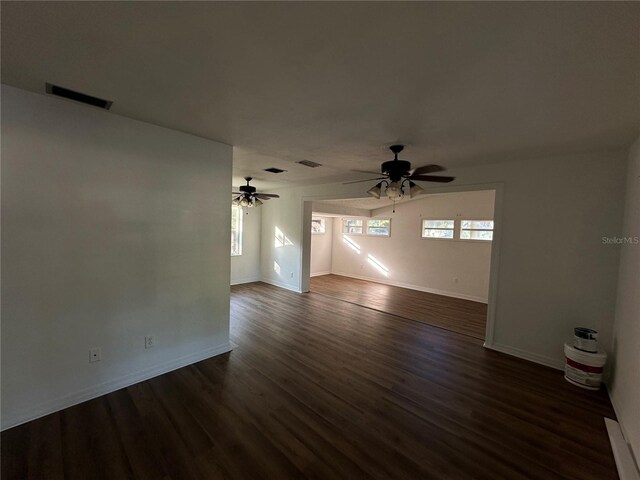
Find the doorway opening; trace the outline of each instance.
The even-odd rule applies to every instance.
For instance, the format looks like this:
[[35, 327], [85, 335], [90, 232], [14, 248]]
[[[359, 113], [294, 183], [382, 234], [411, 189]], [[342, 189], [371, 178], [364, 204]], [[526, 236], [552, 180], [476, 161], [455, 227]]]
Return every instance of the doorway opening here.
[[490, 299], [491, 272], [496, 228], [496, 189], [486, 189], [429, 194], [394, 204], [375, 199], [328, 200], [313, 202], [309, 264], [310, 291], [334, 298], [485, 340]]

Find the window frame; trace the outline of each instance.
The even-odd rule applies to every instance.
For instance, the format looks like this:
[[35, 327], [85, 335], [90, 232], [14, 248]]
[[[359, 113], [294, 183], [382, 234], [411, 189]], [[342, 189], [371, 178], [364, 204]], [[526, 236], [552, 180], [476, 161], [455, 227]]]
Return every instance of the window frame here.
[[[311, 221], [312, 226], [311, 231], [312, 235], [322, 235], [326, 234], [326, 218], [317, 216], [318, 217], [312, 217], [312, 223]], [[319, 220], [322, 227], [322, 231], [315, 232], [313, 229], [313, 222], [317, 220]]]
[[[364, 219], [359, 217], [342, 217], [341, 233], [347, 235], [356, 235], [360, 236], [365, 235], [365, 226]], [[346, 224], [345, 226], [345, 222], [349, 220], [356, 220], [360, 222], [361, 224], [361, 232], [359, 233], [349, 232], [345, 231]]]
[[[366, 235], [369, 236], [374, 237], [389, 238], [391, 235], [391, 218], [368, 218], [366, 222]], [[385, 234], [375, 234], [369, 233], [369, 231], [370, 227], [368, 223], [372, 221], [388, 221], [388, 232]], [[382, 228], [380, 227], [372, 227], [375, 228]]]
[[[232, 205], [231, 226], [231, 236], [230, 241], [231, 257], [242, 256], [243, 248], [243, 229], [244, 227], [243, 222], [244, 212], [242, 207], [238, 205]], [[233, 220], [233, 214], [235, 208], [238, 216], [238, 238], [238, 248], [236, 253], [234, 253], [233, 246], [234, 227]]]
[[[420, 230], [419, 234], [421, 239], [431, 240], [450, 241], [456, 241], [456, 219], [446, 218], [439, 218], [422, 218], [420, 224]], [[438, 237], [424, 236], [424, 229], [435, 230], [452, 231], [452, 237]], [[425, 223], [429, 221], [441, 221], [452, 222], [453, 224], [451, 228], [426, 227]]]
[[[492, 243], [494, 237], [495, 227], [495, 219], [479, 218], [465, 218], [459, 220], [458, 236], [458, 240], [466, 242], [483, 243]], [[462, 231], [471, 231], [469, 232], [478, 231], [482, 232], [484, 231], [488, 231], [492, 232], [492, 238], [488, 240], [484, 239], [472, 238], [462, 238]], [[463, 221], [476, 222], [481, 221], [488, 222], [492, 222], [493, 228], [489, 229], [472, 228], [468, 229], [463, 229]]]

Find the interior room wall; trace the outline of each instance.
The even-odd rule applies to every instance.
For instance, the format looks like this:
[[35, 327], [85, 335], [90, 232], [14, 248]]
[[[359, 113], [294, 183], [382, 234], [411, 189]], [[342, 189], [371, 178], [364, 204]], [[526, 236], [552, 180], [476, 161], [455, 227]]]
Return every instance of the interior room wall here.
[[[230, 204], [232, 149], [226, 145], [111, 114], [89, 106], [2, 86], [2, 400], [2, 427], [5, 428], [193, 362], [229, 350], [229, 297], [230, 209], [218, 206]], [[101, 347], [101, 362], [89, 363], [90, 348]], [[145, 350], [145, 339], [149, 335], [155, 336], [155, 345]]]
[[[301, 245], [304, 234], [303, 229], [302, 214], [304, 206], [301, 197], [302, 189], [286, 189], [279, 192], [280, 198], [271, 202], [266, 202], [262, 207], [261, 264], [261, 281], [287, 289], [299, 292], [301, 279], [301, 258], [302, 252]], [[309, 237], [311, 237], [309, 224]], [[311, 212], [309, 204], [309, 214]], [[280, 241], [281, 237], [285, 241]]]
[[261, 234], [261, 223], [262, 207], [256, 208], [245, 208], [243, 214], [243, 226], [242, 255], [231, 257], [231, 285], [259, 281], [261, 276], [260, 270]]
[[[391, 233], [389, 237], [360, 235], [342, 235], [342, 219], [338, 219], [333, 238], [333, 273], [486, 303], [488, 296], [491, 250], [491, 242], [451, 239], [421, 239], [421, 219], [493, 219], [495, 191], [491, 190], [428, 195], [423, 198], [396, 205], [394, 214], [391, 206], [372, 210], [372, 218], [391, 218]], [[343, 240], [345, 236], [360, 247], [358, 252]], [[369, 260], [370, 255], [375, 261]]]
[[313, 214], [313, 218], [321, 218], [325, 220], [325, 234], [312, 234], [311, 241], [311, 260], [310, 262], [311, 276], [323, 275], [331, 273], [332, 269], [332, 245], [334, 218], [330, 217], [325, 217]]
[[[537, 158], [448, 170], [458, 179], [448, 186], [426, 185], [427, 193], [442, 193], [457, 189], [478, 190], [477, 186], [500, 184], [502, 188], [502, 208], [496, 211], [497, 227], [501, 227], [496, 289], [497, 294], [493, 337], [486, 340], [488, 347], [559, 368], [563, 365], [563, 344], [575, 325], [589, 326], [601, 332], [601, 346], [610, 352], [612, 320], [614, 314], [618, 268], [618, 250], [602, 243], [603, 236], [621, 232], [627, 151], [617, 150]], [[304, 203], [329, 199], [364, 197], [368, 184], [334, 184], [281, 189], [279, 202], [270, 204], [263, 211], [262, 275], [264, 280], [298, 291], [308, 287], [302, 274], [305, 269], [305, 255], [301, 248], [304, 233], [303, 222], [307, 211]], [[276, 225], [288, 235], [291, 242], [287, 247], [276, 248], [271, 238]]]
[[621, 248], [619, 275], [614, 330], [614, 353], [612, 357], [611, 378], [609, 384], [611, 396], [619, 422], [635, 456], [636, 462], [640, 461], [640, 280], [640, 137], [630, 150], [628, 168], [624, 223], [619, 243], [608, 244], [610, 249]]

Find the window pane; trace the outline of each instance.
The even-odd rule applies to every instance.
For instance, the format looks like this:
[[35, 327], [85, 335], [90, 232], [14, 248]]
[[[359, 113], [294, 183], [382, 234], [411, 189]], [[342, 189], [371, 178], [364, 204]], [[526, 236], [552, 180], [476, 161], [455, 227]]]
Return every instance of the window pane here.
[[460, 238], [462, 239], [479, 240], [491, 241], [493, 237], [493, 231], [489, 230], [462, 230]]
[[367, 233], [370, 235], [374, 235], [389, 236], [390, 232], [390, 219], [372, 219], [368, 220], [367, 229]]
[[390, 219], [369, 219], [368, 222], [369, 227], [388, 227], [390, 223]]
[[311, 229], [313, 234], [321, 234], [325, 233], [326, 230], [325, 225], [325, 219], [323, 218], [312, 218]]
[[343, 219], [343, 233], [354, 234], [363, 234], [363, 219]]
[[364, 222], [360, 219], [345, 219], [344, 222], [345, 226], [358, 226], [362, 227], [363, 223]]
[[463, 220], [461, 227], [463, 229], [477, 229], [492, 230], [494, 227], [494, 222], [491, 220]]
[[493, 236], [494, 220], [462, 220], [461, 225], [460, 239], [492, 241]]
[[453, 229], [434, 229], [424, 228], [422, 236], [425, 238], [446, 238], [453, 239], [454, 232]]
[[423, 228], [427, 228], [432, 229], [434, 228], [439, 229], [437, 228], [454, 229], [454, 220], [423, 220]]
[[242, 228], [243, 214], [242, 207], [238, 206], [232, 206], [231, 225], [231, 255], [233, 256], [242, 255]]

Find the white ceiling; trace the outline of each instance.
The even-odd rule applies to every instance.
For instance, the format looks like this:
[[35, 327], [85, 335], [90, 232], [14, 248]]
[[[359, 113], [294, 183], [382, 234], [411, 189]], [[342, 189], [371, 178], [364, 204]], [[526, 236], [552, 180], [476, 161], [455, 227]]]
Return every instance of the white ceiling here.
[[[386, 197], [382, 197], [378, 199], [371, 197], [367, 197], [365, 198], [337, 199], [335, 200], [325, 200], [314, 202], [314, 210], [321, 212], [323, 205], [336, 206], [368, 210], [372, 210], [392, 205], [394, 203]], [[397, 204], [408, 202], [426, 198], [428, 196], [423, 194], [413, 198], [405, 197], [399, 201], [394, 202]], [[440, 194], [429, 194], [429, 196], [436, 195], [442, 195]]]
[[[2, 2], [2, 82], [42, 94], [46, 81], [114, 101], [112, 112], [235, 145], [234, 186], [248, 173], [256, 178], [255, 185], [264, 188], [359, 178], [350, 169], [376, 170], [382, 161], [391, 158], [385, 148], [394, 141], [409, 144], [405, 157], [416, 166], [431, 162], [451, 166], [513, 160], [563, 152], [627, 147], [640, 130], [640, 3], [626, 2], [147, 2]], [[315, 170], [294, 163], [305, 158], [326, 165]], [[274, 165], [288, 171], [278, 176], [260, 170]]]

